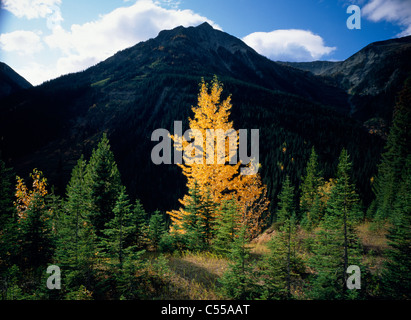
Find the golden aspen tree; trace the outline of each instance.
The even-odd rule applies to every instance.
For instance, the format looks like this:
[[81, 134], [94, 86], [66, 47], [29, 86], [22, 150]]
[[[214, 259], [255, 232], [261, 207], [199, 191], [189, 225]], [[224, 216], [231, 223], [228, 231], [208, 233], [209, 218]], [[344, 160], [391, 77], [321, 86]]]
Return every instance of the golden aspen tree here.
[[[16, 199], [15, 204], [17, 211], [17, 215], [19, 220], [26, 218], [26, 212], [31, 205], [33, 205], [35, 199], [38, 198], [44, 199], [48, 192], [46, 188], [47, 186], [47, 181], [40, 170], [34, 169], [30, 176], [33, 181], [31, 190], [28, 189], [22, 178], [18, 177], [17, 176], [16, 194], [15, 192]], [[37, 202], [36, 205], [40, 205], [42, 210], [45, 206], [45, 203], [43, 199], [41, 202]]]
[[[171, 136], [176, 148], [184, 151], [184, 164], [178, 164], [182, 169], [183, 174], [187, 177], [187, 186], [190, 191], [196, 186], [202, 199], [209, 196], [218, 207], [224, 200], [235, 199], [242, 218], [241, 223], [246, 224], [249, 237], [255, 237], [261, 230], [263, 212], [267, 210], [269, 202], [266, 196], [266, 190], [258, 173], [251, 175], [240, 175], [241, 162], [230, 163], [232, 158], [236, 155], [239, 144], [238, 132], [233, 127], [233, 122], [229, 120], [231, 106], [231, 95], [221, 102], [221, 96], [223, 89], [222, 85], [215, 76], [209, 85], [202, 80], [198, 97], [198, 105], [191, 108], [194, 114], [193, 118], [189, 118], [190, 136]], [[188, 214], [185, 209], [189, 205], [190, 195], [188, 194], [179, 200], [182, 206], [179, 210], [168, 212], [172, 220], [174, 229], [184, 232], [182, 225], [183, 217]], [[218, 208], [209, 218], [215, 219], [218, 214]], [[260, 165], [249, 162], [248, 167]], [[190, 142], [194, 137], [194, 142]]]

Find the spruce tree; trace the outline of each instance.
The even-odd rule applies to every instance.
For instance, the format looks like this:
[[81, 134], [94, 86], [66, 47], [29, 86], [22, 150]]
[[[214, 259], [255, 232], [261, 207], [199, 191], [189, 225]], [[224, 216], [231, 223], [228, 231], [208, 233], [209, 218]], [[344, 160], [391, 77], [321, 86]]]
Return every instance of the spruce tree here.
[[94, 149], [86, 170], [86, 184], [89, 189], [90, 187], [90, 197], [92, 208], [92, 223], [95, 228], [97, 235], [101, 235], [106, 223], [113, 217], [113, 209], [121, 189], [121, 180], [119, 171], [110, 147], [109, 141], [105, 132], [96, 149]]
[[309, 296], [316, 299], [346, 299], [358, 296], [356, 291], [347, 292], [346, 282], [348, 277], [347, 271], [348, 265], [356, 265], [360, 266], [360, 253], [359, 242], [354, 227], [360, 216], [358, 195], [356, 194], [354, 186], [350, 180], [351, 163], [347, 152], [344, 148], [340, 155], [336, 179], [336, 183], [332, 190], [323, 221], [320, 224], [321, 229], [316, 235], [312, 259], [310, 259], [310, 265], [316, 271], [311, 283], [312, 289]]
[[0, 230], [4, 230], [9, 221], [13, 214], [14, 209], [13, 204], [13, 176], [11, 168], [7, 168], [5, 163], [0, 159]]
[[157, 250], [161, 239], [166, 232], [166, 228], [164, 218], [162, 214], [157, 210], [152, 215], [150, 218], [149, 223], [149, 225], [148, 238], [154, 250]]
[[390, 247], [385, 254], [386, 260], [383, 276], [383, 288], [387, 298], [396, 299], [411, 299], [411, 293], [411, 213], [411, 156], [408, 156], [399, 188], [393, 208], [392, 215], [393, 222], [391, 227], [387, 236]]
[[96, 260], [97, 247], [98, 243], [95, 229], [91, 221], [92, 206], [90, 190], [86, 183], [86, 170], [87, 164], [82, 155], [71, 172], [71, 178], [67, 186], [66, 195], [66, 199], [64, 203], [64, 210], [60, 222], [60, 227], [58, 231], [58, 237], [56, 255], [57, 262], [63, 266], [66, 271], [63, 275], [68, 286], [73, 286], [77, 289], [81, 285], [85, 285], [89, 289], [94, 275], [94, 267]]
[[281, 225], [276, 236], [269, 242], [270, 253], [265, 257], [265, 282], [263, 298], [268, 299], [280, 299], [291, 298], [292, 295], [291, 290], [292, 278], [301, 267], [301, 260], [296, 257], [296, 233], [297, 229], [295, 208], [294, 201], [294, 188], [291, 184], [287, 175], [279, 196], [279, 208], [277, 215], [281, 223]]
[[216, 220], [216, 224], [215, 238], [213, 242], [213, 246], [214, 250], [220, 253], [228, 254], [239, 228], [239, 224], [241, 220], [237, 202], [235, 198], [230, 199], [222, 201], [222, 203]]
[[314, 147], [312, 147], [310, 157], [307, 163], [305, 176], [302, 177], [301, 190], [300, 206], [301, 218], [303, 222], [303, 225], [309, 229], [318, 223], [319, 215], [318, 208], [319, 210], [319, 188], [323, 183], [323, 178], [321, 177], [321, 173], [319, 169], [318, 158]]
[[204, 226], [202, 225], [201, 210], [201, 200], [199, 192], [198, 185], [195, 183], [192, 189], [189, 190], [189, 198], [185, 209], [187, 213], [182, 220], [182, 227], [185, 231], [184, 236], [185, 242], [189, 250], [201, 250], [204, 246], [205, 240], [204, 242], [205, 233]]
[[17, 262], [18, 255], [16, 250], [16, 246], [18, 233], [18, 227], [17, 218], [13, 201], [14, 188], [13, 187], [14, 177], [11, 169], [6, 167], [5, 163], [0, 158], [0, 258], [0, 276], [3, 281], [4, 278], [4, 288], [7, 288], [7, 279], [8, 269]]
[[106, 225], [106, 227], [103, 231], [104, 235], [102, 238], [101, 243], [102, 247], [106, 250], [108, 257], [119, 263], [113, 263], [119, 266], [120, 269], [123, 269], [124, 262], [129, 258], [132, 253], [137, 252], [137, 246], [130, 241], [130, 238], [137, 232], [133, 214], [134, 216], [134, 211], [124, 187], [123, 187], [120, 193], [119, 197], [113, 210], [114, 216]]
[[246, 245], [247, 243], [246, 228], [243, 224], [236, 234], [234, 241], [231, 247], [231, 251], [229, 257], [231, 261], [227, 270], [219, 280], [222, 285], [223, 294], [230, 298], [239, 300], [252, 299], [256, 297], [257, 295], [256, 279], [254, 270], [250, 261], [250, 257], [249, 253], [250, 249]]
[[375, 180], [374, 189], [376, 196], [375, 202], [373, 206], [375, 209], [375, 217], [380, 220], [390, 218], [393, 212], [397, 194], [399, 189], [402, 172], [406, 164], [406, 160], [410, 153], [411, 147], [411, 136], [409, 128], [411, 121], [411, 79], [408, 79], [405, 83], [404, 87], [399, 94], [394, 110], [392, 123], [381, 162], [378, 168], [378, 174]]
[[147, 243], [148, 239], [148, 227], [147, 214], [140, 200], [136, 199], [134, 204], [132, 208], [133, 213], [131, 218], [134, 230], [132, 234], [125, 240], [127, 245], [134, 245], [138, 250], [144, 249]]

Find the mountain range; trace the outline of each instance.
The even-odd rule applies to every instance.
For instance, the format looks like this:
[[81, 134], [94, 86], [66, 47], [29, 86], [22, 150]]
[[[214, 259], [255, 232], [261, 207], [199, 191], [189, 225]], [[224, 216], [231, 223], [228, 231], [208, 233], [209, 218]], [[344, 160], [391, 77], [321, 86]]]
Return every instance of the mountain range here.
[[[151, 162], [151, 150], [156, 143], [150, 140], [154, 129], [163, 128], [173, 132], [173, 121], [182, 120], [184, 129], [188, 128], [188, 118], [191, 114], [190, 106], [196, 105], [200, 79], [210, 80], [215, 74], [224, 85], [224, 95], [232, 94], [232, 118], [235, 128], [260, 129], [260, 147], [261, 175], [268, 188], [268, 194], [274, 206], [281, 183], [287, 173], [298, 187], [312, 145], [316, 148], [326, 179], [333, 176], [341, 148], [347, 148], [354, 163], [353, 174], [363, 201], [367, 203], [372, 197], [370, 178], [374, 176], [391, 118], [396, 94], [411, 71], [409, 59], [411, 48], [411, 36], [373, 43], [344, 61], [338, 62], [319, 61], [306, 63], [274, 62], [262, 56], [239, 39], [205, 24], [194, 27], [180, 27], [160, 32], [157, 37], [128, 48], [84, 71], [63, 76], [34, 87], [14, 76], [18, 91], [5, 89], [4, 80], [0, 84], [0, 125], [0, 148], [2, 157], [20, 176], [26, 176], [34, 168], [41, 169], [59, 194], [63, 194], [72, 169], [81, 154], [88, 158], [103, 132], [107, 132], [125, 185], [131, 196], [140, 198], [147, 210], [169, 210], [178, 207], [177, 199], [186, 192], [184, 178], [176, 165], [156, 165]], [[0, 81], [7, 72], [4, 66], [0, 71]]]
[[0, 61], [0, 98], [4, 97], [17, 92], [23, 89], [26, 89], [32, 87], [30, 83], [22, 77], [6, 64]]

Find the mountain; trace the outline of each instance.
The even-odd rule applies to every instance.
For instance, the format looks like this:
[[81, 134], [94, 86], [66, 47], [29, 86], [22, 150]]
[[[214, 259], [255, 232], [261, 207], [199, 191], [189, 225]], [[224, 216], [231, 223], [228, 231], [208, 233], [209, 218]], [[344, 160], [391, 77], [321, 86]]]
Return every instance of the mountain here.
[[72, 169], [81, 154], [87, 159], [103, 132], [107, 132], [125, 185], [131, 196], [140, 198], [148, 210], [169, 210], [178, 207], [177, 199], [185, 193], [185, 179], [176, 165], [154, 165], [150, 157], [152, 148], [158, 143], [151, 140], [151, 134], [155, 129], [164, 128], [173, 133], [173, 121], [183, 120], [183, 130], [188, 128], [188, 118], [191, 114], [190, 107], [197, 103], [198, 85], [202, 77], [208, 82], [215, 74], [224, 85], [224, 95], [232, 94], [232, 118], [235, 128], [260, 129], [260, 147], [261, 175], [268, 188], [268, 195], [275, 206], [279, 189], [286, 174], [290, 175], [292, 182], [298, 186], [312, 146], [316, 148], [326, 178], [333, 177], [341, 148], [347, 148], [354, 163], [353, 174], [365, 204], [372, 198], [370, 179], [375, 173], [384, 141], [378, 135], [370, 134], [361, 121], [350, 115], [351, 96], [343, 86], [335, 83], [334, 79], [274, 62], [260, 55], [240, 40], [226, 33], [216, 30], [206, 23], [196, 27], [180, 27], [160, 32], [157, 37], [135, 45], [82, 72], [70, 74], [0, 99], [0, 149], [5, 160], [20, 176], [26, 176], [34, 168], [41, 169], [59, 194], [63, 194]]
[[19, 90], [24, 89], [30, 88], [32, 85], [26, 80], [22, 77], [6, 64], [0, 61], [0, 98], [4, 97], [12, 93], [18, 92]]
[[389, 122], [392, 115], [392, 109], [398, 89], [411, 74], [411, 36], [371, 43], [361, 50], [345, 60], [338, 62], [319, 61], [300, 63], [285, 63], [285, 65], [291, 66], [299, 69], [309, 71], [314, 74], [328, 79], [346, 91], [350, 96], [350, 101], [353, 115], [364, 121], [379, 117]]

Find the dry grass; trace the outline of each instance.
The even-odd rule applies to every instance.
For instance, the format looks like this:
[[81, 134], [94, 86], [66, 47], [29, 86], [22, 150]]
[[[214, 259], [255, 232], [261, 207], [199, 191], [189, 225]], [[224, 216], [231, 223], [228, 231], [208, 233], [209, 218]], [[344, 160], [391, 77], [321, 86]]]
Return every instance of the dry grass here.
[[372, 250], [381, 253], [389, 248], [386, 237], [388, 231], [389, 225], [384, 225], [377, 229], [374, 224], [370, 222], [364, 222], [357, 227], [357, 233], [363, 245], [365, 250], [368, 251]]
[[357, 227], [357, 234], [364, 248], [363, 263], [368, 266], [368, 267], [372, 273], [378, 273], [382, 270], [385, 259], [383, 255], [385, 251], [389, 248], [386, 237], [388, 231], [389, 225], [383, 225], [376, 229], [376, 225], [370, 222], [364, 222]]
[[[180, 254], [166, 255], [164, 260], [166, 267], [166, 271], [162, 273], [160, 277], [166, 286], [161, 289], [160, 299], [199, 300], [215, 300], [224, 299], [221, 293], [219, 279], [227, 269], [229, 261], [227, 259], [208, 252], [200, 253], [195, 253], [185, 252]], [[382, 268], [384, 260], [384, 251], [389, 247], [387, 243], [386, 237], [388, 226], [384, 226], [380, 228], [375, 228], [375, 225], [369, 222], [364, 222], [357, 227], [357, 234], [364, 248], [363, 263], [369, 268], [371, 272], [379, 272]], [[256, 260], [258, 267], [258, 260], [262, 259], [269, 252], [268, 241], [278, 233], [274, 228], [270, 228], [248, 245], [250, 249], [251, 257]], [[308, 242], [306, 241], [313, 237], [317, 229], [311, 232], [307, 232], [299, 228], [296, 235], [298, 244], [296, 248], [304, 262], [307, 261], [311, 254]], [[301, 290], [303, 282], [295, 284], [296, 296], [303, 298], [303, 294]], [[308, 275], [313, 272], [306, 264], [304, 274]], [[153, 252], [152, 261], [156, 260], [158, 254]]]
[[222, 275], [226, 269], [228, 261], [225, 259], [209, 253], [184, 253], [178, 256], [172, 255], [167, 257], [169, 270], [168, 279], [170, 286], [168, 291], [169, 299], [211, 300], [217, 300], [222, 298], [218, 292], [219, 285], [218, 280]]

